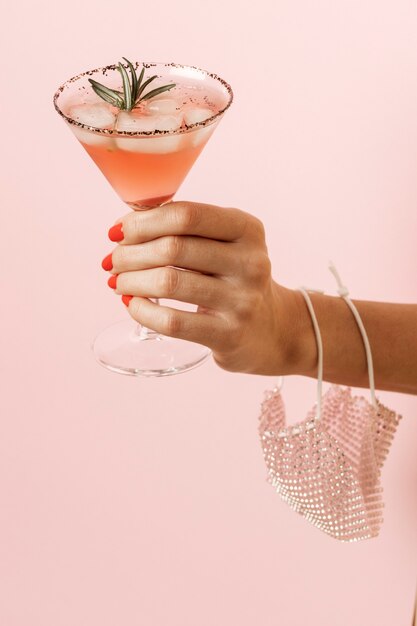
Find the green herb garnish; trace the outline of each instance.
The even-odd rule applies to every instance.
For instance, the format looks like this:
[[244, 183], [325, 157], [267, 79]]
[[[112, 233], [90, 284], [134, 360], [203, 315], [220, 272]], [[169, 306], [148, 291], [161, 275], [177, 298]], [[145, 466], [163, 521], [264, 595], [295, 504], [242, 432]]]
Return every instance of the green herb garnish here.
[[138, 77], [132, 63], [127, 58], [123, 57], [130, 71], [130, 79], [125, 67], [119, 61], [118, 68], [121, 75], [123, 83], [123, 92], [111, 89], [103, 85], [92, 79], [88, 79], [95, 93], [105, 101], [122, 110], [130, 111], [141, 102], [148, 100], [169, 90], [176, 86], [176, 84], [168, 84], [152, 90], [144, 94], [146, 88], [158, 75], [151, 76], [143, 83], [144, 73], [144, 67]]

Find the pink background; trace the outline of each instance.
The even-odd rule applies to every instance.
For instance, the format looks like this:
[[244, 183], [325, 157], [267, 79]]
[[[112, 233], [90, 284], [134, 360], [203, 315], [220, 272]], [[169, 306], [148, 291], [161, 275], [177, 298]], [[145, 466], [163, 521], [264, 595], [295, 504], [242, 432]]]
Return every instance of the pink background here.
[[[149, 3], [74, 0], [66, 3], [9, 3], [7, 20], [2, 20], [2, 246], [2, 405], [0, 425], [0, 626], [224, 626], [228, 625], [409, 626], [416, 579], [417, 458], [417, 397], [381, 392], [382, 400], [405, 415], [383, 473], [386, 507], [384, 528], [378, 539], [355, 545], [339, 544], [323, 535], [287, 507], [268, 484], [257, 433], [257, 418], [264, 388], [272, 387], [274, 379], [226, 373], [211, 363], [186, 375], [154, 381], [113, 375], [95, 364], [89, 344], [98, 329], [127, 315], [121, 302], [109, 292], [99, 261], [112, 249], [106, 237], [108, 227], [127, 211], [54, 112], [51, 95], [62, 81], [84, 70], [117, 61], [122, 55], [135, 59], [175, 61], [197, 65], [219, 73], [233, 85], [236, 101], [176, 197], [238, 207], [256, 214], [265, 222], [275, 278], [287, 286], [305, 284], [335, 292], [326, 263], [332, 257], [354, 297], [416, 303], [417, 161], [417, 7], [411, 0], [259, 0], [253, 3], [181, 0]], [[314, 401], [314, 382], [297, 378], [286, 380], [286, 400], [294, 422]]]

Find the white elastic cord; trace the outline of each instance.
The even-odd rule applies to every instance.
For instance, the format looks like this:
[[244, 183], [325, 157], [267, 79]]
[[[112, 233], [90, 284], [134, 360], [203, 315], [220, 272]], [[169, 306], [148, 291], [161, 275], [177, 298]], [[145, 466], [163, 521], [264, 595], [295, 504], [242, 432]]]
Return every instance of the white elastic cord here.
[[275, 392], [279, 392], [281, 391], [284, 384], [284, 378], [283, 376], [279, 376], [275, 385], [274, 390]]
[[343, 284], [339, 274], [334, 264], [330, 260], [329, 265], [329, 269], [336, 279], [338, 286], [338, 293], [346, 302], [350, 308], [355, 318], [362, 336], [366, 353], [367, 364], [371, 397], [372, 403], [375, 408], [377, 408], [377, 404], [375, 394], [374, 372], [372, 354], [368, 337], [361, 318], [357, 309], [349, 297], [349, 289]]
[[318, 371], [317, 394], [317, 412], [316, 419], [320, 420], [322, 411], [322, 393], [323, 371], [323, 347], [321, 335], [319, 327], [312, 303], [307, 291], [318, 293], [323, 293], [321, 290], [309, 289], [306, 287], [300, 287], [298, 288], [303, 295], [310, 313], [315, 333], [318, 352]]

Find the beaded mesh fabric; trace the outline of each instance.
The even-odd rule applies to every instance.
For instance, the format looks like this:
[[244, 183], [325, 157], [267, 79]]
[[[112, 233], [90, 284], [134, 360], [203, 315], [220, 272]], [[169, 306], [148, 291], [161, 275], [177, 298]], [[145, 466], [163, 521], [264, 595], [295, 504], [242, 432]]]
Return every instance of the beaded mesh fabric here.
[[259, 433], [264, 457], [268, 472], [267, 480], [292, 508], [325, 533], [341, 541], [348, 542], [363, 540], [378, 536], [383, 520], [382, 511], [384, 506], [382, 498], [381, 471], [401, 417], [375, 399], [372, 357], [368, 339], [358, 312], [348, 296], [348, 290], [342, 284], [334, 266], [329, 265], [339, 284], [338, 292], [351, 309], [359, 326], [364, 341], [367, 358], [371, 397], [371, 402], [362, 396], [354, 396], [350, 388], [333, 384], [322, 396], [323, 350], [319, 328], [310, 299], [305, 288], [301, 288], [311, 315], [316, 336], [319, 356], [317, 401], [304, 420], [292, 426], [286, 426], [285, 408], [279, 386], [266, 393], [259, 419]]

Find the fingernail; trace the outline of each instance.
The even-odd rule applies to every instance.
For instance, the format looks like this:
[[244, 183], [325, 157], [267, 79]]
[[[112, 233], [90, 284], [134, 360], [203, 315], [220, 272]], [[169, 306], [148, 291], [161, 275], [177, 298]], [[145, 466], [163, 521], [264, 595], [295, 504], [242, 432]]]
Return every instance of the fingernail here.
[[130, 302], [133, 297], [134, 296], [127, 295], [123, 295], [122, 298], [123, 303], [128, 307]]
[[108, 286], [113, 289], [116, 289], [118, 275], [116, 274], [117, 275], [112, 275], [108, 280]]
[[112, 270], [113, 266], [112, 261], [112, 254], [109, 254], [103, 259], [102, 264], [102, 268], [107, 271], [108, 271]]
[[110, 240], [114, 242], [118, 242], [122, 240], [124, 238], [123, 231], [123, 225], [122, 223], [118, 223], [110, 228], [108, 232], [108, 236]]

